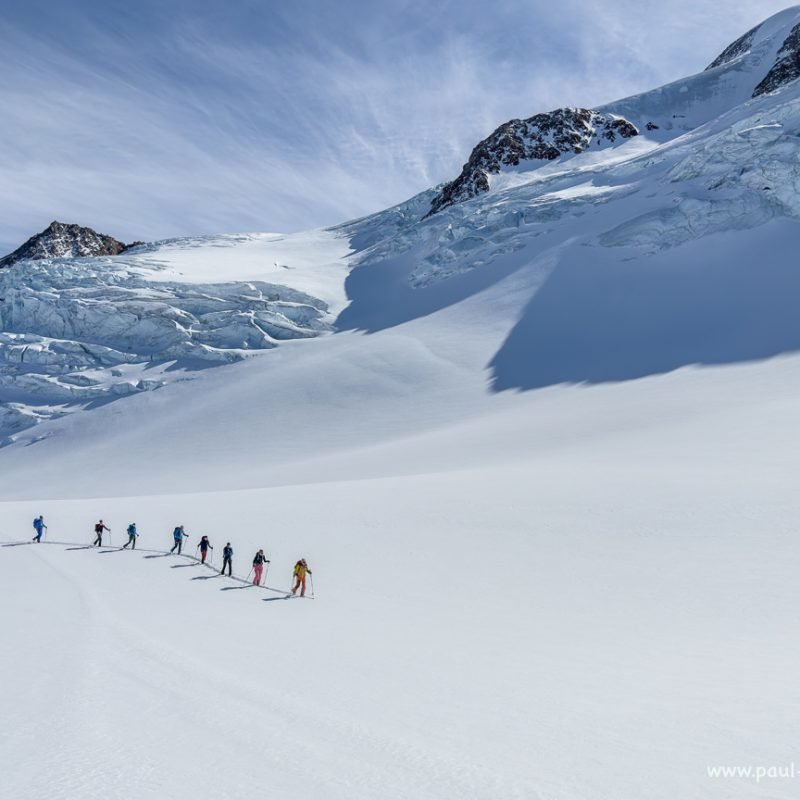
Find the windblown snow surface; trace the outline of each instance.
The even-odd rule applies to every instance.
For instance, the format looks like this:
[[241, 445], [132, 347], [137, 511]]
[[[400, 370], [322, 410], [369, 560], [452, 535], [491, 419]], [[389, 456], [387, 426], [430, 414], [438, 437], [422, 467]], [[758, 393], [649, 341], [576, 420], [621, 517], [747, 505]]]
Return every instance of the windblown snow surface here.
[[[662, 128], [617, 147], [502, 175], [488, 193], [424, 219], [434, 192], [340, 228], [294, 237], [226, 237], [161, 244], [108, 261], [135, 294], [164, 293], [175, 308], [207, 284], [275, 284], [327, 305], [325, 330], [211, 369], [179, 368], [180, 380], [5, 432], [0, 511], [4, 583], [1, 757], [4, 795], [25, 800], [272, 797], [323, 800], [511, 798], [545, 800], [797, 797], [797, 779], [756, 772], [789, 767], [797, 758], [800, 554], [796, 535], [800, 374], [797, 253], [800, 242], [800, 91], [796, 83], [754, 100], [741, 99], [746, 54], [684, 83], [697, 108], [710, 101], [727, 108], [668, 139]], [[186, 526], [189, 556], [203, 533], [211, 538], [216, 565], [226, 540], [235, 546], [234, 573], [244, 579], [259, 546], [271, 560], [265, 590], [217, 576], [190, 558], [163, 555], [177, 524]], [[284, 599], [292, 564], [303, 555], [313, 570], [315, 599]], [[800, 16], [795, 8], [769, 23], [773, 54]], [[112, 529], [112, 548], [88, 549], [93, 522], [102, 517]], [[672, 93], [660, 91], [639, 100], [650, 116], [660, 95], [662, 123], [671, 115]], [[136, 552], [116, 550], [133, 520], [142, 534]], [[49, 524], [47, 544], [28, 544], [37, 514]], [[50, 263], [50, 270], [99, 269], [95, 261]], [[714, 776], [719, 767], [744, 770], [736, 777]]]

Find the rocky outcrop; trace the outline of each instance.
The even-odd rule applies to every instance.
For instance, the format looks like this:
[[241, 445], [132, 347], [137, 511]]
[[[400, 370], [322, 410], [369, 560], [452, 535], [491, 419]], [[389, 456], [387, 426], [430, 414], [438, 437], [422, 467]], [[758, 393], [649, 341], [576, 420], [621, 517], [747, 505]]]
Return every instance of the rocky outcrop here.
[[118, 255], [130, 247], [110, 236], [98, 233], [91, 228], [54, 221], [43, 231], [32, 237], [19, 248], [0, 260], [0, 268], [9, 267], [22, 260], [37, 260], [61, 257], [84, 257]]
[[704, 71], [708, 71], [724, 65], [750, 52], [755, 35], [761, 26], [759, 25], [749, 31], [727, 47]]
[[547, 113], [539, 114], [525, 120], [515, 119], [502, 125], [474, 148], [460, 175], [453, 181], [445, 185], [433, 200], [428, 216], [456, 203], [469, 199], [489, 190], [489, 175], [499, 173], [503, 167], [511, 167], [530, 160], [551, 161], [567, 153], [578, 154], [592, 147], [601, 147], [639, 135], [638, 129], [625, 118], [581, 108], [563, 108]]
[[789, 35], [785, 40], [774, 65], [767, 75], [756, 87], [753, 93], [753, 98], [774, 91], [790, 82], [800, 78], [800, 23], [794, 27]]

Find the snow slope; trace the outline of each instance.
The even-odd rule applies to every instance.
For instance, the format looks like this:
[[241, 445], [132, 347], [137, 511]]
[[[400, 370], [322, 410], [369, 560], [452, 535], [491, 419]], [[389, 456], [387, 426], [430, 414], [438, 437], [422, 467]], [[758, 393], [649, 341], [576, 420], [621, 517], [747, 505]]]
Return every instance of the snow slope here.
[[3, 504], [3, 533], [8, 540], [27, 533], [33, 513], [44, 513], [53, 539], [88, 543], [91, 524], [102, 513], [118, 544], [123, 526], [136, 519], [146, 548], [166, 548], [173, 524], [186, 524], [190, 551], [201, 533], [236, 546], [236, 569], [243, 577], [258, 546], [272, 558], [269, 585], [285, 588], [293, 559], [304, 553], [314, 569], [316, 600], [282, 600], [277, 593], [243, 588], [173, 557], [147, 558], [154, 553], [78, 550], [52, 545], [1, 548], [10, 598], [1, 611], [7, 650], [15, 654], [0, 683], [6, 718], [2, 762], [15, 765], [6, 790], [16, 797], [148, 798], [233, 797], [253, 790], [301, 798], [692, 797], [793, 798], [794, 784], [709, 779], [706, 765], [787, 762], [793, 759], [796, 651], [785, 636], [796, 620], [798, 551], [793, 533], [797, 452], [797, 395], [800, 367], [797, 358], [753, 366], [684, 372], [627, 384], [529, 394], [491, 420], [406, 440], [395, 448], [336, 459], [287, 486], [234, 492]]
[[[108, 302], [109, 282], [136, 287], [137, 304], [168, 296], [171, 309], [184, 310], [211, 283], [233, 317], [248, 311], [234, 286], [266, 284], [304, 295], [336, 335], [300, 337], [211, 369], [135, 360], [99, 381], [105, 387], [155, 374], [164, 384], [12, 432], [0, 452], [0, 538], [12, 546], [0, 548], [9, 598], [0, 608], [6, 651], [0, 691], [6, 722], [0, 744], [6, 791], [21, 799], [238, 797], [252, 791], [302, 798], [560, 798], [790, 798], [797, 794], [793, 779], [713, 778], [709, 767], [784, 766], [794, 760], [797, 649], [791, 635], [799, 606], [795, 528], [800, 344], [796, 322], [800, 97], [799, 84], [700, 113], [723, 79], [745, 69], [763, 40], [754, 35], [731, 59], [697, 78], [695, 90], [648, 94], [665, 120], [676, 97], [693, 96], [698, 115], [684, 129], [502, 175], [487, 193], [427, 217], [435, 189], [371, 217], [294, 238], [258, 234], [161, 243], [107, 261], [46, 263], [47, 275], [99, 273], [85, 305]], [[313, 603], [217, 577], [188, 559], [160, 556], [176, 524], [187, 526], [190, 554], [200, 535], [234, 543], [236, 573], [244, 578], [257, 547], [268, 550], [270, 587], [284, 589], [296, 558], [309, 558], [317, 592]], [[33, 515], [43, 513], [53, 541], [87, 544], [99, 516], [112, 526], [115, 545], [134, 519], [143, 535], [137, 553], [27, 544]], [[793, 8], [762, 26], [776, 44], [800, 19]], [[200, 342], [204, 329], [191, 324], [181, 347]], [[52, 311], [66, 305], [62, 286], [45, 305]], [[120, 352], [147, 353], [138, 334]], [[33, 395], [19, 401], [30, 414], [41, 408]], [[15, 278], [18, 292], [44, 291]]]

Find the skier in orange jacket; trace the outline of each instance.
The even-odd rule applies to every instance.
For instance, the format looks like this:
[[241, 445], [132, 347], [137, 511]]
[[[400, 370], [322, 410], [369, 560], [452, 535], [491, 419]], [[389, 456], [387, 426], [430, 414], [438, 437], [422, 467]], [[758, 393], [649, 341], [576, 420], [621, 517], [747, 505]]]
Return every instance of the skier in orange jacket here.
[[311, 575], [312, 573], [304, 559], [300, 559], [295, 565], [293, 572], [295, 583], [291, 593], [295, 595], [299, 587], [301, 590], [301, 597], [305, 596], [306, 586], [306, 574]]

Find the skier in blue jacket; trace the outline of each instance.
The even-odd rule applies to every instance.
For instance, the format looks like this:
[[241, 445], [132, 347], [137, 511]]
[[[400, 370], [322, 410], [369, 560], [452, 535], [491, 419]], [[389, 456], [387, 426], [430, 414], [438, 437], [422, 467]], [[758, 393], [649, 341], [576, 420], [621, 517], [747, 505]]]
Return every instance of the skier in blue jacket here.
[[40, 543], [44, 529], [48, 528], [47, 527], [43, 520], [43, 516], [40, 515], [39, 517], [34, 519], [33, 524], [36, 534], [33, 538], [33, 541]]
[[138, 536], [138, 534], [135, 523], [131, 523], [127, 529], [127, 533], [129, 537], [128, 541], [124, 544], [122, 549], [127, 549], [128, 546], [131, 545], [131, 549], [135, 549], [136, 543], [136, 539]]
[[171, 553], [177, 549], [178, 554], [181, 554], [182, 545], [184, 538], [188, 538], [188, 535], [184, 533], [184, 529], [182, 525], [176, 527], [173, 532], [174, 544], [170, 552]]

